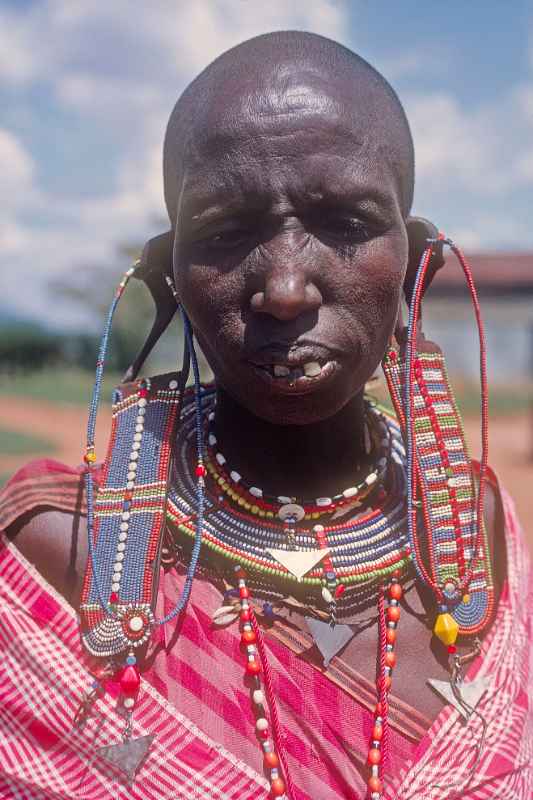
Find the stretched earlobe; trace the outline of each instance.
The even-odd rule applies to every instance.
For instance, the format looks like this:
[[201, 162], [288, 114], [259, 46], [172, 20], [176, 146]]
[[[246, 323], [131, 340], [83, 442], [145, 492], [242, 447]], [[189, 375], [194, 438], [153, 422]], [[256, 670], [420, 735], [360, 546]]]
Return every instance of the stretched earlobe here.
[[139, 264], [135, 272], [135, 277], [144, 281], [152, 296], [156, 307], [156, 316], [151, 330], [143, 346], [123, 377], [123, 381], [127, 382], [135, 379], [142, 365], [157, 342], [168, 326], [176, 311], [176, 305], [166, 283], [166, 276], [172, 275], [172, 258], [174, 238], [174, 231], [171, 230], [148, 241], [144, 247]]
[[[404, 292], [408, 305], [410, 304], [415, 282], [416, 276], [422, 256], [427, 246], [428, 239], [433, 240], [437, 239], [439, 232], [436, 226], [425, 218], [409, 216], [406, 221], [409, 249], [408, 264], [404, 284]], [[427, 290], [437, 272], [445, 263], [442, 244], [435, 247], [424, 281], [423, 292]]]

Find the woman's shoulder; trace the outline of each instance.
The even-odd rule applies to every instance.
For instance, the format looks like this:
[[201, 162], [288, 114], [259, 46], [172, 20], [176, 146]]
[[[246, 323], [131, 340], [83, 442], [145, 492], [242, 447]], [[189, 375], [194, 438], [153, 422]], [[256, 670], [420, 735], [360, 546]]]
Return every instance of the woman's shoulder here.
[[[29, 562], [34, 565], [43, 578], [65, 597], [72, 605], [76, 605], [80, 594], [87, 555], [86, 534], [86, 508], [84, 486], [84, 467], [71, 467], [50, 459], [42, 459], [31, 462], [19, 470], [0, 491], [0, 528]], [[95, 475], [98, 480], [98, 470]]]

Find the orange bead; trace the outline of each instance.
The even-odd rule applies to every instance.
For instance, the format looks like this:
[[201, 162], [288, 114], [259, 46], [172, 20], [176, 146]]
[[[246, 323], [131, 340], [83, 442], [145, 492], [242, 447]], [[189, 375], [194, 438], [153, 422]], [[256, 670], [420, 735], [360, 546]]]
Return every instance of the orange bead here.
[[379, 778], [373, 775], [368, 782], [368, 786], [371, 793], [381, 793], [382, 789], [382, 784]]
[[402, 598], [403, 592], [401, 585], [398, 583], [393, 583], [389, 588], [389, 596], [393, 599], [399, 600]]
[[391, 628], [387, 628], [386, 633], [386, 640], [387, 644], [394, 644], [396, 640], [396, 630]]
[[285, 786], [284, 781], [280, 778], [275, 778], [271, 783], [271, 793], [273, 797], [280, 797], [285, 794]]
[[395, 667], [397, 661], [396, 656], [394, 652], [388, 651], [385, 655], [385, 664], [391, 668]]
[[383, 731], [382, 725], [374, 725], [372, 735], [372, 740], [376, 741], [380, 741], [382, 739]]
[[384, 687], [386, 691], [389, 691], [391, 687], [392, 683], [392, 681], [391, 677], [387, 675], [388, 676], [384, 676], [381, 680]]
[[389, 606], [387, 609], [387, 618], [389, 621], [398, 622], [400, 617], [400, 608], [397, 606]]
[[370, 748], [368, 756], [368, 763], [371, 765], [378, 765], [381, 760], [381, 751], [376, 748]]
[[375, 716], [382, 716], [383, 714], [382, 704], [379, 702], [378, 702], [375, 707]]
[[264, 767], [270, 769], [274, 769], [279, 767], [279, 759], [277, 755], [273, 750], [264, 754]]
[[241, 635], [241, 644], [246, 645], [252, 644], [256, 642], [256, 636], [253, 630], [244, 630]]
[[252, 660], [247, 662], [246, 667], [246, 671], [248, 674], [255, 675], [259, 674], [261, 671], [261, 667], [260, 663], [256, 660]]

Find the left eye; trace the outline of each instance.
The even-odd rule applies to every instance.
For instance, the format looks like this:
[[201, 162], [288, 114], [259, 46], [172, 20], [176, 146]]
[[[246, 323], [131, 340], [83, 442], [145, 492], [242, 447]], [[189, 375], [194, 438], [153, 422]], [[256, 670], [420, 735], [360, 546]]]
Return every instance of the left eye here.
[[320, 227], [325, 234], [343, 242], [361, 242], [366, 240], [372, 235], [369, 226], [359, 219], [347, 218], [327, 218], [322, 223]]

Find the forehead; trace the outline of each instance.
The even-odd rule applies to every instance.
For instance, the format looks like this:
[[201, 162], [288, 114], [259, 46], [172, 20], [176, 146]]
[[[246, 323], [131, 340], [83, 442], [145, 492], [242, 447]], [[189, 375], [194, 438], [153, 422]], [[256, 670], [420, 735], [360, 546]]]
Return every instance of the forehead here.
[[364, 104], [342, 85], [338, 86], [315, 75], [278, 76], [266, 86], [245, 85], [238, 91], [222, 92], [211, 98], [196, 116], [187, 143], [182, 152], [182, 211], [195, 216], [208, 201], [230, 202], [243, 197], [249, 202], [266, 202], [274, 195], [290, 192], [301, 196], [314, 195], [331, 196], [351, 192], [376, 194], [396, 191], [393, 148], [389, 146], [371, 103]]

